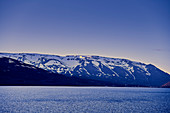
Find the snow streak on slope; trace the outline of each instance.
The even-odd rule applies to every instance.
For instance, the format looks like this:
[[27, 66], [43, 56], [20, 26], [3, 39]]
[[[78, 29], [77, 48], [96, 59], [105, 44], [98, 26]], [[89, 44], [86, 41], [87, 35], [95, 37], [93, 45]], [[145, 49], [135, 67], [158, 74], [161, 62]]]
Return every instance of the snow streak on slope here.
[[[132, 76], [134, 80], [135, 78], [134, 74], [133, 76], [134, 71], [133, 66], [137, 66], [139, 70], [143, 71], [144, 72], [148, 74], [146, 75], [150, 75], [146, 68], [146, 64], [135, 62], [130, 61], [130, 60], [114, 58], [110, 58], [97, 56], [83, 56], [79, 55], [73, 56], [75, 55], [65, 56], [50, 55], [38, 54], [33, 54], [21, 53], [17, 54], [7, 53], [2, 53], [4, 54], [0, 54], [1, 58], [3, 56], [12, 58], [23, 62], [29, 64], [33, 65], [37, 67], [42, 68], [49, 71], [61, 73], [62, 74], [71, 75], [75, 74], [79, 76], [85, 75], [88, 76], [96, 74], [94, 75], [97, 76], [118, 76], [119, 78], [119, 74], [113, 69], [116, 67], [118, 67], [123, 69], [126, 71], [125, 76]], [[95, 72], [91, 72], [92, 70], [90, 69], [94, 69]]]
[[[93, 79], [110, 81], [115, 83], [122, 84], [142, 85], [144, 84], [149, 86], [153, 81], [153, 85], [160, 85], [165, 82], [168, 82], [169, 78], [169, 74], [165, 73], [154, 66], [150, 64], [148, 65], [143, 63], [131, 61], [126, 59], [113, 58], [97, 56], [93, 56], [75, 55], [64, 56], [52, 55], [41, 54], [21, 53], [0, 53], [0, 57], [7, 57], [15, 59], [25, 63], [30, 64], [35, 66], [55, 73], [59, 73], [68, 76], [74, 76]], [[156, 78], [156, 81], [153, 79]]]

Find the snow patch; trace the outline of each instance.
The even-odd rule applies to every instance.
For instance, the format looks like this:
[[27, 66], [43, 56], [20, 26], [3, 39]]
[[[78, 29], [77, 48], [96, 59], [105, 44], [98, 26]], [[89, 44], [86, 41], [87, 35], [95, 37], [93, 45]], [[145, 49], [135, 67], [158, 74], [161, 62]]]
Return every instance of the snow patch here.
[[10, 59], [9, 60], [9, 63], [13, 63], [15, 62]]

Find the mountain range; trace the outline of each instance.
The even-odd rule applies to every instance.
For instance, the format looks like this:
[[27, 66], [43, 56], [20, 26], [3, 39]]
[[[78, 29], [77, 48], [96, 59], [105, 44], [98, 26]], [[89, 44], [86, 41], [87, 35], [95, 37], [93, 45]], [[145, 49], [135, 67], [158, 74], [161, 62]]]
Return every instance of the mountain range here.
[[114, 85], [100, 81], [93, 80], [87, 79], [81, 79], [74, 77], [68, 77], [57, 73], [53, 73], [40, 68], [36, 67], [32, 65], [26, 64], [22, 62], [9, 58], [4, 57], [0, 58], [0, 86], [4, 85], [9, 86], [31, 86], [103, 86]]
[[164, 84], [168, 83], [170, 80], [170, 75], [167, 73], [159, 69], [155, 66], [151, 64], [147, 64], [139, 62], [133, 61], [127, 59], [113, 58], [99, 56], [87, 55], [70, 55], [66, 56], [52, 55], [43, 54], [25, 53], [0, 53], [0, 57], [3, 58], [3, 57], [13, 59], [27, 65], [34, 66], [35, 68], [42, 69], [47, 72], [53, 74], [58, 74], [61, 76], [79, 79], [83, 81], [92, 80], [96, 82], [96, 81], [104, 83], [108, 85], [109, 84], [115, 86], [115, 85], [120, 86], [137, 86], [156, 87], [160, 87]]

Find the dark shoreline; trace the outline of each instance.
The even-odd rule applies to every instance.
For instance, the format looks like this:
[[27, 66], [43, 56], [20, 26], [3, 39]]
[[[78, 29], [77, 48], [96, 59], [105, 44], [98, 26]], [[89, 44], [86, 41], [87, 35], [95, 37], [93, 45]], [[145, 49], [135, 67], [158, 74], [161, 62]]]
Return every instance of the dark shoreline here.
[[36, 86], [41, 87], [104, 87], [102, 88], [107, 87], [111, 87], [116, 88], [117, 87], [118, 88], [123, 87], [121, 88], [125, 87], [124, 88], [128, 87], [126, 88], [130, 87], [129, 88], [135, 87], [133, 88], [170, 88], [170, 87], [154, 87], [140, 86], [110, 86], [96, 85], [33, 85], [29, 84], [31, 85], [0, 85], [0, 87], [3, 86], [28, 86], [35, 87], [33, 86], [38, 87]]

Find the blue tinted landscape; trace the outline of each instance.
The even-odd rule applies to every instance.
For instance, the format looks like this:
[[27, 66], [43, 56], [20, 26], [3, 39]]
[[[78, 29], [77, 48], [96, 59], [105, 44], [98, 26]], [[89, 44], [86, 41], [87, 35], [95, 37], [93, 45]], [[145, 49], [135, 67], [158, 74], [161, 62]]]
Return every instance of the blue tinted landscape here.
[[170, 40], [170, 0], [0, 0], [0, 113], [170, 113], [170, 48], [169, 44]]
[[0, 89], [0, 112], [14, 113], [25, 112], [23, 113], [34, 112], [38, 112], [45, 113], [49, 112], [54, 113], [69, 113], [67, 112], [74, 113], [114, 113], [139, 113], [143, 112], [152, 113], [150, 112], [157, 113], [170, 113], [170, 88], [133, 88], [123, 87], [119, 88], [111, 87], [46, 87], [24, 86], [2, 86]]

